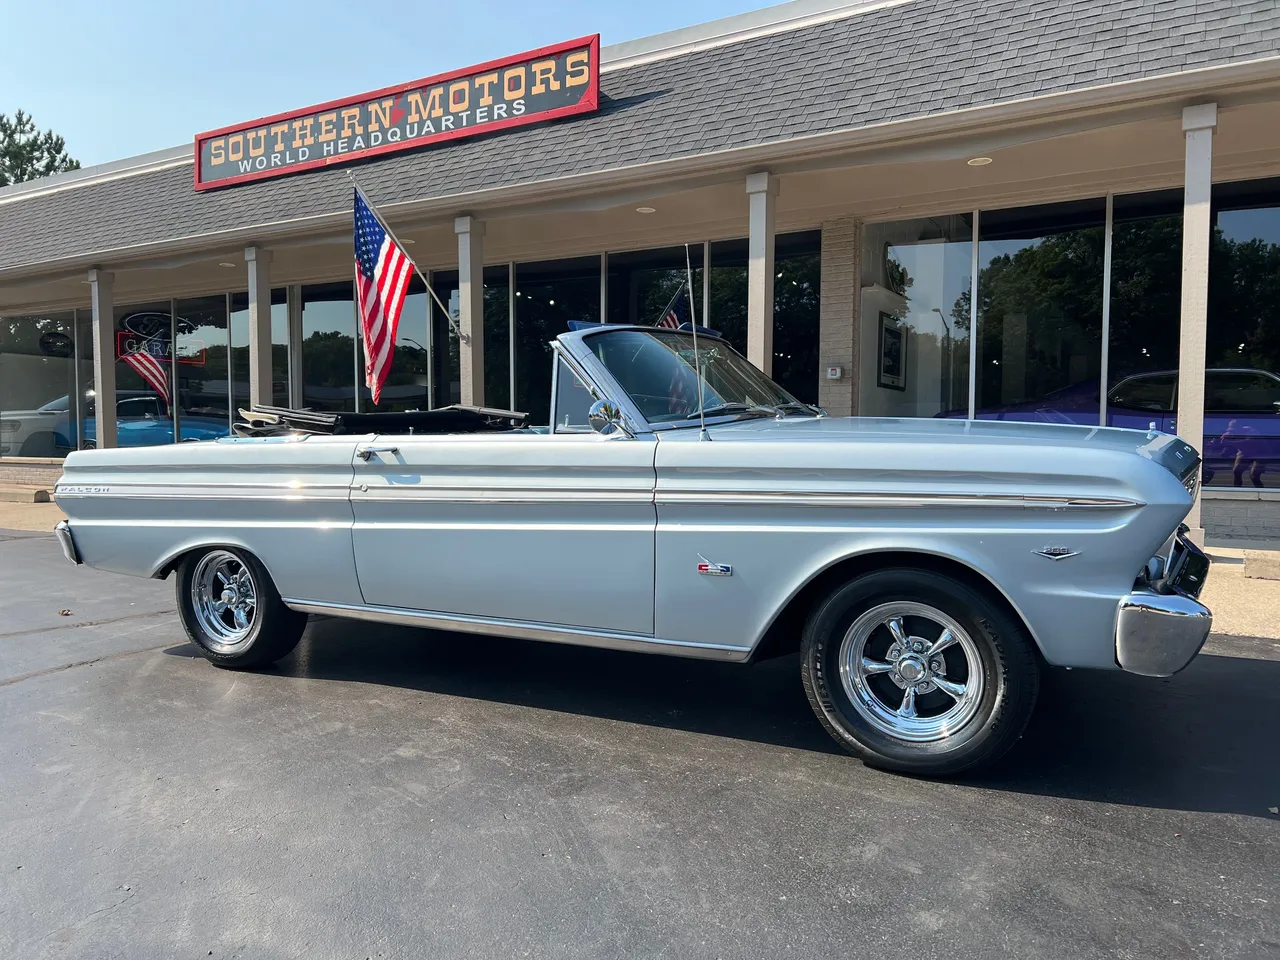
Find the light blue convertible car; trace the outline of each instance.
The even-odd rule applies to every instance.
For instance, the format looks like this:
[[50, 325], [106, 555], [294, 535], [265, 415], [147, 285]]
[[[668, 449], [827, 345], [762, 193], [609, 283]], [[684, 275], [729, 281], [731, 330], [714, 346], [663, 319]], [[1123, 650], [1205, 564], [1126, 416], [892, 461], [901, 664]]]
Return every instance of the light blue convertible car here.
[[1018, 739], [1034, 707], [1041, 672], [1052, 665], [1170, 676], [1195, 657], [1210, 630], [1210, 612], [1197, 601], [1209, 564], [1180, 530], [1198, 479], [1199, 458], [1190, 446], [1165, 432], [1033, 423], [833, 418], [787, 394], [716, 337], [685, 330], [603, 326], [560, 335], [555, 342], [550, 427], [528, 427], [517, 413], [457, 408], [415, 414], [317, 415], [261, 410], [237, 437], [146, 450], [99, 450], [70, 454], [55, 497], [69, 519], [57, 531], [70, 560], [143, 577], [175, 576], [179, 609], [190, 638], [213, 663], [232, 668], [259, 667], [291, 653], [311, 613], [483, 634], [742, 662], [799, 653], [799, 677], [818, 718], [839, 744], [871, 764], [908, 773], [945, 776], [993, 762]]

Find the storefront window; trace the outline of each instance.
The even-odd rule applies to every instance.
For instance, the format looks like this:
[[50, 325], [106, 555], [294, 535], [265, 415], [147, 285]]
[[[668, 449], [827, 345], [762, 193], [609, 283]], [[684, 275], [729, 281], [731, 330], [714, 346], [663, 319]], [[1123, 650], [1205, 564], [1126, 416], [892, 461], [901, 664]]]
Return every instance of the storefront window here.
[[0, 318], [0, 457], [59, 457], [76, 448], [77, 428], [75, 410], [77, 396], [74, 313], [64, 313]]
[[777, 238], [775, 247], [774, 340], [773, 379], [799, 400], [816, 404], [818, 399], [819, 336], [820, 318], [821, 232], [814, 232], [783, 235]]
[[[775, 239], [775, 294], [773, 378], [799, 399], [809, 402], [817, 402], [821, 232], [778, 234]], [[748, 240], [739, 239], [711, 243], [708, 325], [718, 331], [744, 356], [747, 352], [747, 282]]]
[[1213, 194], [1214, 220], [1210, 262], [1204, 414], [1205, 483], [1221, 487], [1280, 488], [1280, 180], [1217, 184]]
[[484, 350], [485, 372], [485, 405], [498, 408], [509, 408], [511, 399], [510, 358], [510, 318], [509, 270], [508, 265], [485, 267], [483, 275], [484, 289], [484, 318], [485, 340]]
[[176, 364], [179, 431], [181, 440], [211, 439], [229, 434], [233, 418], [232, 400], [230, 392], [227, 299], [225, 295], [177, 301], [175, 327], [177, 338]]
[[[170, 301], [115, 308], [116, 388], [115, 413], [117, 421], [117, 442], [120, 448], [174, 443], [173, 414], [173, 324]], [[85, 423], [85, 444], [97, 444], [97, 419], [107, 415], [96, 397], [94, 412]]]
[[460, 403], [461, 393], [461, 372], [458, 334], [453, 331], [458, 321], [460, 306], [458, 286], [458, 275], [456, 271], [437, 271], [430, 274], [433, 289], [449, 308], [449, 317], [445, 316], [432, 298], [431, 305], [435, 397], [432, 406], [441, 407]]
[[552, 373], [550, 341], [567, 329], [569, 320], [600, 321], [600, 257], [584, 257], [574, 259], [518, 264], [516, 270], [516, 391], [515, 409], [530, 413], [531, 423], [545, 425], [549, 417]]
[[[706, 320], [702, 317], [703, 243], [689, 244], [686, 263], [686, 248], [682, 245], [652, 250], [608, 254], [608, 323], [655, 326], [669, 309], [673, 310], [680, 321], [689, 321], [695, 313], [700, 324]], [[691, 268], [693, 279], [693, 307], [686, 291], [677, 299], [676, 294], [685, 290]]]
[[859, 411], [862, 415], [902, 417], [968, 416], [970, 295], [972, 274], [972, 217], [966, 214], [867, 225], [865, 229], [862, 265], [862, 323], [860, 347]]
[[330, 412], [355, 411], [356, 363], [355, 340], [356, 323], [353, 296], [353, 281], [302, 286], [302, 336], [301, 353], [303, 406], [312, 410]]
[[1101, 199], [981, 213], [979, 227], [977, 393], [976, 414], [979, 418], [1098, 423], [1102, 341], [1102, 288], [1105, 233], [1105, 201]]
[[1170, 429], [1179, 359], [1181, 300], [1182, 218], [1183, 198], [1181, 189], [1114, 197], [1108, 370], [1107, 425], [1145, 429], [1154, 421], [1160, 429]]
[[[244, 292], [231, 295], [229, 375], [232, 381], [233, 410], [250, 406], [249, 338], [248, 297]], [[289, 344], [287, 290], [283, 287], [272, 289], [271, 302], [272, 351], [272, 406], [289, 407]]]
[[361, 411], [391, 412], [428, 409], [431, 405], [427, 387], [427, 349], [428, 295], [420, 279], [415, 275], [411, 279], [400, 316], [391, 367], [383, 386], [379, 405], [373, 406], [371, 390], [364, 383], [365, 358], [361, 341], [359, 364], [359, 388], [361, 400]]

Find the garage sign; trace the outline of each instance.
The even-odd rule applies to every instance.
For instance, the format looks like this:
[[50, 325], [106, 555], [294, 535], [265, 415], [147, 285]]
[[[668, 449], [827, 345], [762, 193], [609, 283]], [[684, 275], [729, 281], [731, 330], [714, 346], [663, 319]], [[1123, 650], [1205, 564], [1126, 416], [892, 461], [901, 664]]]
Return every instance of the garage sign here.
[[599, 35], [595, 35], [466, 69], [198, 135], [195, 140], [195, 190], [207, 190], [360, 159], [597, 110], [599, 99]]

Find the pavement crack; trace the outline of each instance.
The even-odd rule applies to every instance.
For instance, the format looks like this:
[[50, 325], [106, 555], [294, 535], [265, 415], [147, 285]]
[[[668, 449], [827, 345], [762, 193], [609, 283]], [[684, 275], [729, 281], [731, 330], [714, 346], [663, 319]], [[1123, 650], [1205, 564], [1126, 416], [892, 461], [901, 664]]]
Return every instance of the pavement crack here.
[[175, 644], [171, 640], [164, 643], [144, 648], [116, 653], [52, 667], [9, 678], [0, 679], [0, 687], [5, 687], [29, 680], [73, 669], [98, 663], [118, 660], [171, 647]]
[[86, 621], [74, 623], [62, 623], [7, 633], [0, 633], [0, 640], [45, 632], [108, 625], [138, 619], [172, 615], [174, 611], [167, 609], [125, 615], [120, 617]]

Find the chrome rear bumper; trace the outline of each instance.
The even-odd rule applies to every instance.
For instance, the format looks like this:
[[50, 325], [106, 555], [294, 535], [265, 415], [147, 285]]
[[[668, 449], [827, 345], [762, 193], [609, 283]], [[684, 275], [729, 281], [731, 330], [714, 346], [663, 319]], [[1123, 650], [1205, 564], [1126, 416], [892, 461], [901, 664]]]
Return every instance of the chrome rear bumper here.
[[64, 520], [56, 524], [54, 531], [65, 557], [70, 563], [78, 565], [83, 563], [76, 547], [69, 523]]
[[1183, 669], [1199, 652], [1208, 637], [1212, 624], [1212, 612], [1196, 599], [1207, 577], [1209, 561], [1206, 555], [1186, 537], [1185, 528], [1177, 533], [1168, 561], [1161, 560], [1158, 566], [1165, 575], [1158, 580], [1145, 582], [1121, 600], [1118, 610], [1115, 644], [1117, 663], [1126, 671], [1150, 677], [1168, 677]]

